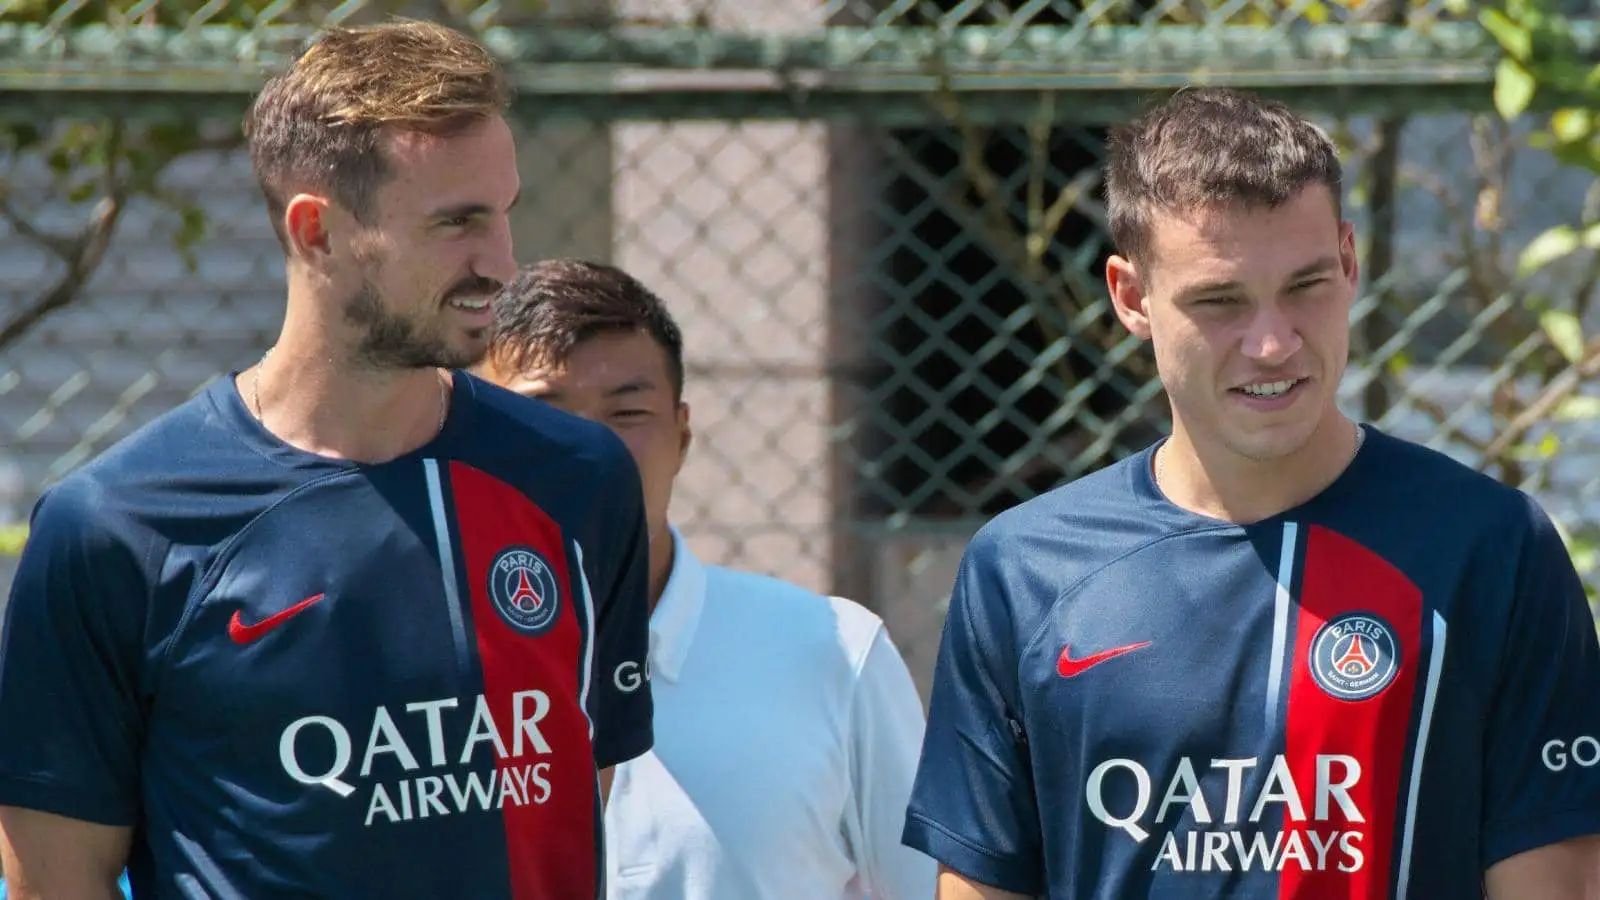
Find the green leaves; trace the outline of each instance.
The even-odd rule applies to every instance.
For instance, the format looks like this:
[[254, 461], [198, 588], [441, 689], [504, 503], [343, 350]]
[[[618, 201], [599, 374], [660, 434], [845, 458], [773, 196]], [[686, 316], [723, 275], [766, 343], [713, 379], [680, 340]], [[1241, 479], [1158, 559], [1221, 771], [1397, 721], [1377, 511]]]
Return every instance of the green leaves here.
[[[127, 123], [113, 118], [70, 122], [8, 123], [0, 127], [0, 153], [9, 149], [12, 158], [27, 157], [43, 161], [50, 175], [46, 183], [30, 182], [28, 197], [12, 197], [13, 187], [0, 171], [0, 200], [20, 237], [40, 246], [67, 265], [67, 271], [55, 285], [42, 285], [34, 297], [8, 316], [0, 317], [0, 347], [20, 339], [52, 313], [73, 303], [102, 260], [104, 247], [113, 239], [120, 219], [118, 213], [134, 200], [152, 201], [170, 216], [174, 249], [192, 272], [199, 264], [193, 252], [206, 235], [208, 222], [198, 202], [163, 186], [163, 176], [176, 160], [200, 150], [228, 150], [243, 141], [235, 125], [208, 129], [202, 122]], [[79, 208], [80, 223], [57, 230], [32, 220], [41, 200], [45, 206], [65, 201]]]
[[1544, 329], [1544, 334], [1569, 363], [1574, 363], [1583, 358], [1583, 323], [1578, 321], [1578, 317], [1564, 310], [1549, 309], [1539, 314], [1539, 327]]
[[1497, 65], [1493, 96], [1496, 111], [1504, 118], [1508, 120], [1518, 117], [1530, 106], [1537, 90], [1537, 83], [1534, 76], [1515, 59], [1507, 57], [1501, 60]]
[[1563, 399], [1557, 406], [1552, 417], [1559, 421], [1569, 421], [1588, 420], [1600, 418], [1600, 397], [1574, 395]]
[[[1570, 20], [1549, 0], [1505, 0], [1503, 8], [1483, 8], [1477, 18], [1505, 54], [1497, 64], [1494, 88], [1495, 108], [1507, 120], [1523, 115], [1542, 91], [1547, 91], [1560, 102], [1582, 109], [1593, 106], [1593, 98], [1585, 95], [1600, 88], [1600, 67], [1589, 60], [1579, 51]], [[1575, 132], [1569, 131], [1565, 140], [1577, 139]]]
[[1529, 23], [1513, 21], [1506, 13], [1494, 8], [1486, 8], [1479, 13], [1480, 24], [1492, 35], [1511, 59], [1520, 62], [1528, 60], [1531, 54], [1533, 37]]
[[20, 554], [26, 542], [29, 531], [27, 524], [21, 524], [10, 526], [0, 527], [0, 556], [15, 556]]
[[1554, 137], [1557, 144], [1570, 144], [1586, 141], [1596, 133], [1596, 120], [1592, 110], [1585, 108], [1560, 109], [1551, 115], [1550, 134]]
[[[1543, 91], [1571, 105], [1556, 109], [1530, 138], [1531, 146], [1545, 150], [1561, 163], [1600, 174], [1600, 68], [1576, 53], [1570, 24], [1547, 0], [1504, 0], [1504, 7], [1482, 9], [1478, 20], [1505, 52], [1496, 69], [1494, 103], [1499, 115], [1508, 120], [1524, 118]], [[1600, 223], [1591, 220], [1579, 225], [1560, 225], [1546, 229], [1524, 247], [1517, 261], [1517, 277], [1525, 279], [1580, 251], [1600, 251]], [[1569, 365], [1576, 365], [1584, 358], [1586, 346], [1582, 321], [1574, 311], [1583, 309], [1582, 299], [1576, 298], [1564, 308], [1548, 308], [1539, 313], [1540, 329]], [[1574, 395], [1559, 403], [1551, 416], [1557, 419], [1596, 418], [1600, 413], [1600, 400]]]
[[1600, 250], [1600, 222], [1580, 229], [1565, 225], [1549, 228], [1531, 241], [1524, 249], [1519, 259], [1518, 271], [1519, 277], [1526, 277], [1553, 262], [1581, 249]]

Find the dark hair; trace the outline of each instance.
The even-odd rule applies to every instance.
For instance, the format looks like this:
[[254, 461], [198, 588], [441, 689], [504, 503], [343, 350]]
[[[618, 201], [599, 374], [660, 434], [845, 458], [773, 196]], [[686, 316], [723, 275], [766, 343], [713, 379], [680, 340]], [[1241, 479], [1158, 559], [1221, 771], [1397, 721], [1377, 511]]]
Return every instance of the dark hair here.
[[681, 399], [684, 382], [682, 333], [660, 297], [618, 267], [585, 260], [565, 258], [542, 261], [521, 268], [515, 278], [504, 287], [495, 301], [496, 327], [488, 357], [497, 365], [514, 371], [532, 363], [561, 365], [579, 344], [601, 333], [644, 332], [665, 351], [675, 399]]
[[388, 128], [445, 136], [505, 111], [512, 93], [500, 65], [483, 46], [455, 30], [429, 22], [399, 20], [370, 26], [328, 29], [282, 73], [267, 81], [242, 122], [254, 169], [280, 241], [288, 246], [281, 225], [288, 197], [302, 189], [325, 193], [363, 222], [371, 220], [377, 191], [390, 174], [379, 136]]
[[1184, 88], [1139, 117], [1112, 130], [1108, 142], [1106, 185], [1109, 230], [1119, 253], [1136, 262], [1149, 253], [1153, 218], [1159, 212], [1186, 212], [1207, 207], [1236, 205], [1274, 208], [1294, 198], [1311, 185], [1323, 185], [1330, 191], [1336, 212], [1340, 208], [1342, 173], [1337, 147], [1324, 130], [1280, 104], [1232, 88]]

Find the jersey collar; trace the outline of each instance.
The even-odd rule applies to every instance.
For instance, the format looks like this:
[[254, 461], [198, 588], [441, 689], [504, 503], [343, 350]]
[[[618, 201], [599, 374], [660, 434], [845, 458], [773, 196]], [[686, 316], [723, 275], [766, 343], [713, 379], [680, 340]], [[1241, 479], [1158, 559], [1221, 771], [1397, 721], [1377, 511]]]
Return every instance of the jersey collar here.
[[649, 662], [652, 677], [660, 676], [671, 682], [677, 681], [696, 631], [705, 600], [706, 580], [705, 566], [688, 547], [677, 527], [668, 524], [674, 548], [672, 567], [660, 601], [651, 616]]

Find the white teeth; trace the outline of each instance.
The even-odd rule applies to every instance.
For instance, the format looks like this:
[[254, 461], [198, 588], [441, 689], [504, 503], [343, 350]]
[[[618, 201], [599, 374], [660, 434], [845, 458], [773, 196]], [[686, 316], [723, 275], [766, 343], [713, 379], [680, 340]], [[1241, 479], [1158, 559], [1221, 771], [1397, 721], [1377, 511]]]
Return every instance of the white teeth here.
[[1244, 392], [1253, 396], [1264, 397], [1272, 397], [1279, 396], [1285, 393], [1298, 383], [1299, 378], [1276, 382], [1247, 385], [1242, 388]]
[[473, 299], [457, 298], [450, 301], [450, 305], [467, 310], [477, 311], [487, 308], [490, 302], [488, 298]]

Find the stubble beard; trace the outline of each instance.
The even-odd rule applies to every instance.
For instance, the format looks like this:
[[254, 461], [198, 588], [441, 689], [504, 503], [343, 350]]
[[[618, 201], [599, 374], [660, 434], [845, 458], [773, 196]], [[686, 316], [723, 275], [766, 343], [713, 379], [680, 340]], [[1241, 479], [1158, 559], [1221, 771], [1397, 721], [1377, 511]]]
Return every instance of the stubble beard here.
[[468, 334], [469, 347], [453, 347], [443, 335], [426, 330], [417, 320], [384, 309], [376, 285], [364, 278], [361, 286], [343, 305], [344, 320], [362, 330], [362, 337], [354, 350], [354, 363], [364, 368], [377, 371], [433, 368], [464, 369], [477, 365], [485, 355], [487, 342], [478, 330]]

